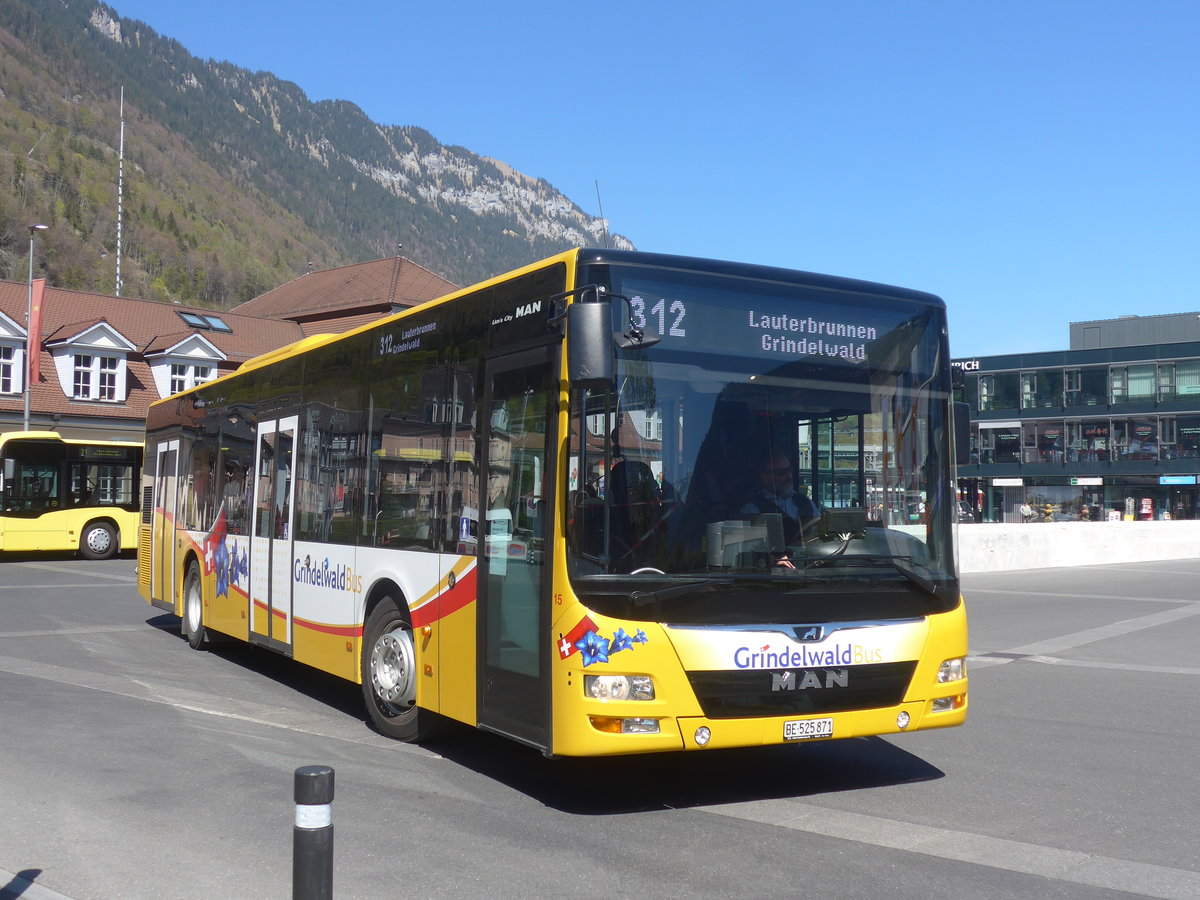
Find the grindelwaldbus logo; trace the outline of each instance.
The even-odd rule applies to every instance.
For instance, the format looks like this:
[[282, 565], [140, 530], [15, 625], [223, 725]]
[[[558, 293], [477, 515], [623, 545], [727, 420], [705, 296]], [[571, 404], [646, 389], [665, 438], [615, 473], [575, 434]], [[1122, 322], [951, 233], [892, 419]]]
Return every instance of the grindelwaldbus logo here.
[[757, 649], [739, 647], [734, 651], [733, 661], [737, 669], [782, 669], [878, 663], [883, 661], [883, 651], [879, 648], [870, 648], [851, 643], [839, 644], [828, 647], [811, 648], [805, 645], [785, 647], [773, 650], [769, 644]]
[[294, 579], [296, 583], [309, 585], [326, 589], [356, 593], [361, 592], [362, 586], [362, 577], [353, 573], [352, 567], [332, 564], [327, 556], [323, 561], [314, 561], [310, 554], [302, 560], [298, 558], [294, 560]]

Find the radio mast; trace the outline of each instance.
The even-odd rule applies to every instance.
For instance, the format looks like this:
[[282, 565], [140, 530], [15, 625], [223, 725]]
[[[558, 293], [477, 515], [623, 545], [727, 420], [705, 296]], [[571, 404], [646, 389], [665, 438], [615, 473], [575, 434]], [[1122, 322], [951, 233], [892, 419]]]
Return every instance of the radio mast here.
[[120, 93], [120, 113], [119, 152], [117, 192], [116, 253], [115, 295], [120, 297], [122, 288], [121, 269], [122, 247], [123, 180], [124, 130], [123, 99], [124, 89], [122, 85]]

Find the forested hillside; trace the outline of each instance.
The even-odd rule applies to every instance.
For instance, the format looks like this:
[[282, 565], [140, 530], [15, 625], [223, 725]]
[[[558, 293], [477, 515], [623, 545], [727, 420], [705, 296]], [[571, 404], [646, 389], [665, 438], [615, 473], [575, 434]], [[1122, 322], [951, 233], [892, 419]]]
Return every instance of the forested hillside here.
[[311, 102], [296, 84], [224, 63], [196, 59], [179, 43], [93, 0], [0, 0], [0, 233], [0, 278], [27, 277], [29, 225], [38, 221], [51, 227], [37, 237], [36, 271], [57, 286], [112, 293], [116, 274], [120, 90], [124, 91], [125, 146], [122, 242], [122, 294], [220, 307], [238, 303], [307, 271], [392, 255], [403, 245], [403, 254], [456, 283], [467, 284], [571, 246], [594, 244], [631, 246], [546, 183], [459, 147], [446, 147], [419, 127], [378, 126], [350, 101]]

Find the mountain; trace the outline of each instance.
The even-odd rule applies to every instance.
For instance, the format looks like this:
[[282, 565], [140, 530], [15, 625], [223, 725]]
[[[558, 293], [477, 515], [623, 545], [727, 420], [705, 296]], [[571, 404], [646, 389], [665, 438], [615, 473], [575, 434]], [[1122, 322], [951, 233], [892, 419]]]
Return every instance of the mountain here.
[[633, 246], [544, 181], [460, 147], [444, 145], [418, 126], [378, 126], [350, 101], [311, 101], [296, 84], [224, 62], [199, 60], [177, 42], [95, 0], [0, 0], [0, 218], [0, 278], [25, 280], [30, 223], [50, 225], [37, 239], [36, 273], [59, 287], [113, 293], [116, 275], [117, 201], [121, 92], [124, 88], [124, 141], [121, 294], [219, 307], [239, 303], [308, 271], [393, 255], [401, 244], [405, 256], [459, 284], [468, 284], [577, 245]]

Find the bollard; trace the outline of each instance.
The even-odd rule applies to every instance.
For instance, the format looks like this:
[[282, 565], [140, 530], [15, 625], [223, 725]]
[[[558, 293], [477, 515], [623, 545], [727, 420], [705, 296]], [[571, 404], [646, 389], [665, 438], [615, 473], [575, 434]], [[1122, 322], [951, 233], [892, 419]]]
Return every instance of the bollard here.
[[327, 766], [314, 765], [297, 768], [294, 777], [295, 821], [293, 833], [293, 900], [333, 900], [333, 838], [332, 805], [334, 794], [334, 770]]

